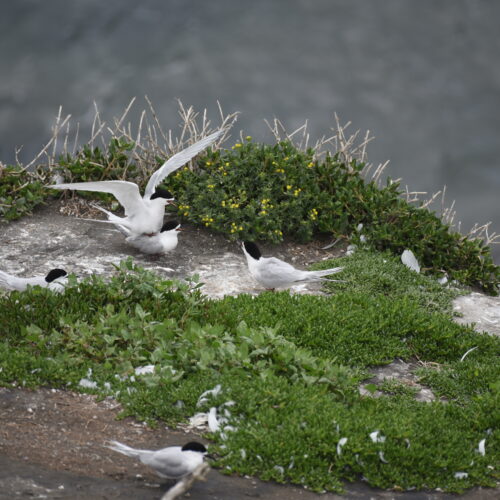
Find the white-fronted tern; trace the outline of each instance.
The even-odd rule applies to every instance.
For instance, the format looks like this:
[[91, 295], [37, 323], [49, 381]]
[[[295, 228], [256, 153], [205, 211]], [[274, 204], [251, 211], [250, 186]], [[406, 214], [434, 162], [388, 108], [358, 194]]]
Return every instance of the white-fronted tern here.
[[179, 479], [191, 473], [202, 463], [207, 452], [207, 450], [203, 444], [193, 441], [189, 442], [183, 446], [173, 446], [161, 449], [156, 451], [148, 450], [135, 449], [116, 441], [111, 441], [107, 447], [111, 449], [127, 456], [139, 459], [142, 463], [152, 468], [160, 477], [170, 479]]
[[141, 197], [138, 186], [132, 182], [119, 180], [88, 182], [53, 184], [47, 187], [62, 190], [67, 189], [110, 193], [114, 195], [125, 211], [125, 217], [119, 217], [108, 212], [108, 221], [100, 221], [118, 225], [129, 231], [130, 235], [152, 235], [159, 232], [162, 226], [165, 206], [173, 201], [173, 196], [167, 191], [157, 187], [168, 175], [182, 166], [214, 142], [223, 133], [224, 129], [221, 129], [174, 155], [152, 174], [146, 186], [144, 196]]
[[157, 233], [152, 236], [143, 234], [141, 235], [130, 235], [126, 237], [126, 240], [129, 244], [142, 252], [149, 254], [160, 254], [169, 252], [175, 249], [178, 244], [178, 232], [181, 231], [181, 226], [178, 221], [175, 220], [164, 223], [159, 233]]
[[51, 270], [45, 277], [41, 276], [31, 277], [33, 278], [22, 278], [14, 276], [0, 270], [0, 286], [1, 286], [10, 290], [25, 291], [28, 286], [38, 286], [49, 289], [56, 292], [60, 292], [64, 290], [67, 280], [66, 278], [67, 272], [61, 269], [56, 268]]
[[253, 278], [268, 289], [272, 289], [289, 286], [294, 283], [301, 282], [328, 281], [339, 281], [325, 278], [326, 276], [340, 272], [344, 269], [339, 267], [324, 270], [312, 271], [306, 271], [297, 269], [291, 265], [277, 258], [273, 257], [268, 258], [263, 257], [259, 249], [254, 242], [242, 242], [242, 248], [246, 257], [249, 271]]

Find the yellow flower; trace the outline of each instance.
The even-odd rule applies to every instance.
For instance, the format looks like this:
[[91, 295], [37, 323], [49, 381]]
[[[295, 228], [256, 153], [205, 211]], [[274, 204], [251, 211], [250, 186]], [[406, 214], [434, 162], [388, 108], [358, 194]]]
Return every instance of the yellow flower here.
[[211, 190], [214, 189], [215, 185], [213, 184], [209, 184], [208, 183], [207, 188]]
[[292, 189], [292, 186], [291, 185], [287, 185], [286, 188], [288, 190]]
[[224, 199], [221, 203], [221, 206], [224, 207], [226, 206], [226, 203]]
[[262, 211], [258, 213], [261, 215], [266, 215], [267, 213], [267, 211], [266, 210], [262, 210]]
[[230, 164], [231, 163], [227, 162], [225, 164], [226, 167], [230, 166]]
[[283, 173], [285, 172], [283, 168], [277, 168], [275, 171], [278, 173]]
[[298, 196], [301, 191], [301, 188], [299, 188], [294, 191], [294, 196]]
[[308, 168], [312, 168], [314, 165], [314, 163], [313, 162], [309, 162], [307, 166]]
[[243, 229], [243, 227], [241, 226], [239, 226], [239, 230], [242, 231]]
[[213, 164], [209, 161], [207, 161], [206, 164], [206, 166], [210, 166]]
[[187, 216], [190, 214], [188, 212], [183, 212], [185, 213], [182, 215]]
[[252, 139], [252, 136], [248, 135], [247, 137], [246, 135], [246, 140], [249, 141], [253, 140]]
[[225, 170], [223, 173], [224, 176], [227, 176], [227, 172]]
[[233, 146], [233, 150], [235, 148], [241, 148], [242, 146], [242, 144], [241, 143], [237, 143]]

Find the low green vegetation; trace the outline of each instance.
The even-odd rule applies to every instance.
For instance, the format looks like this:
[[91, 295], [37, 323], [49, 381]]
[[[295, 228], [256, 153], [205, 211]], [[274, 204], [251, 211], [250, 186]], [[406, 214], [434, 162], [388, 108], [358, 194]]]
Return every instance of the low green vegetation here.
[[[451, 302], [461, 291], [438, 284], [434, 277], [447, 275], [450, 283], [470, 284], [492, 294], [498, 293], [500, 270], [492, 261], [490, 249], [480, 240], [459, 235], [422, 205], [407, 203], [398, 184], [390, 181], [383, 187], [363, 177], [364, 163], [334, 153], [317, 160], [313, 150], [301, 150], [285, 140], [272, 145], [257, 144], [249, 137], [227, 149], [208, 150], [191, 165], [169, 176], [166, 185], [176, 196], [178, 217], [237, 239], [263, 240], [276, 243], [286, 237], [306, 243], [320, 233], [358, 245], [355, 255], [316, 264], [316, 269], [343, 265], [342, 282], [325, 284], [328, 297], [264, 292], [255, 297], [246, 294], [214, 301], [203, 296], [197, 283], [164, 280], [126, 261], [107, 282], [97, 276], [78, 282], [73, 276], [64, 295], [38, 289], [0, 294], [0, 385], [32, 388], [47, 385], [118, 398], [127, 414], [149, 422], [185, 423], [195, 413], [216, 408], [222, 426], [207, 435], [218, 457], [217, 465], [224, 471], [301, 484], [318, 491], [341, 491], [344, 481], [364, 479], [374, 486], [399, 490], [439, 488], [456, 493], [475, 485], [494, 486], [499, 478], [500, 340], [453, 323]], [[155, 156], [156, 165], [146, 170], [154, 153], [143, 153], [149, 162], [135, 163], [138, 145], [122, 137], [113, 137], [106, 148], [89, 146], [34, 169], [0, 165], [0, 215], [6, 222], [22, 216], [50, 197], [68, 196], [45, 188], [58, 173], [68, 182], [127, 179], [143, 187], [154, 169], [165, 160]], [[418, 403], [414, 397], [417, 389], [398, 381], [386, 381], [377, 388], [382, 397], [360, 396], [359, 387], [376, 367], [391, 363], [396, 358], [421, 364], [415, 373], [437, 396], [433, 403]], [[417, 257], [425, 275], [414, 273], [400, 263], [401, 252], [408, 247]], [[83, 196], [95, 197], [118, 208], [110, 194], [78, 193]], [[220, 390], [200, 401], [201, 393], [219, 386]]]
[[34, 207], [42, 203], [48, 194], [41, 181], [44, 177], [40, 171], [34, 172], [29, 172], [19, 166], [2, 166], [0, 163], [0, 217], [6, 221], [14, 220], [26, 214], [30, 214]]
[[[458, 492], [474, 485], [495, 486], [499, 464], [500, 341], [451, 322], [450, 301], [457, 292], [436, 285], [432, 278], [413, 274], [387, 253], [378, 255], [362, 251], [343, 259], [346, 282], [328, 284], [335, 293], [327, 297], [265, 292], [255, 297], [244, 295], [214, 301], [203, 296], [196, 282], [166, 281], [125, 261], [108, 282], [97, 276], [78, 283], [73, 276], [64, 295], [37, 288], [24, 293], [13, 292], [0, 295], [0, 385], [32, 387], [46, 385], [115, 396], [123, 405], [124, 413], [154, 423], [159, 419], [173, 425], [185, 421], [197, 412], [217, 408], [218, 416], [226, 419], [219, 430], [208, 434], [222, 470], [304, 485], [318, 491], [341, 491], [344, 481], [364, 479], [374, 486], [399, 490], [435, 488]], [[360, 396], [358, 388], [374, 366], [390, 363], [395, 357], [423, 362], [419, 374], [439, 399], [432, 403], [417, 403], [413, 397], [414, 390], [394, 382], [380, 387], [384, 395], [378, 398]], [[199, 402], [202, 393], [219, 385], [220, 391]], [[135, 369], [153, 364], [154, 372], [140, 375]], [[481, 454], [479, 444], [485, 438], [485, 454]], [[464, 353], [474, 347], [466, 358], [460, 361]]]
[[[346, 162], [339, 154], [327, 155], [320, 161], [315, 159], [313, 150], [302, 151], [286, 140], [273, 145], [253, 143], [249, 136], [243, 143], [237, 143], [230, 149], [207, 150], [206, 154], [199, 156], [193, 169], [185, 167], [167, 178], [167, 186], [175, 195], [178, 202], [178, 216], [184, 221], [195, 223], [226, 234], [229, 238], [280, 242], [286, 236], [305, 243], [319, 233], [331, 233], [332, 237], [358, 242], [360, 236], [355, 229], [361, 223], [368, 247], [398, 255], [408, 248], [416, 255], [424, 272], [447, 276], [464, 284], [478, 287], [491, 294], [497, 294], [500, 280], [500, 267], [493, 263], [490, 250], [481, 239], [470, 239], [454, 231], [430, 210], [406, 201], [399, 184], [390, 181], [384, 186], [366, 180], [362, 174], [364, 163], [353, 160]], [[55, 166], [48, 168], [39, 167], [33, 174], [17, 167], [4, 167], [0, 172], [0, 214], [9, 220], [22, 216], [49, 196], [62, 195], [44, 188], [41, 183], [49, 184], [53, 174], [61, 174], [67, 182], [126, 179], [143, 187], [152, 172], [139, 168], [130, 158], [134, 142], [113, 137], [105, 150], [87, 146], [73, 156], [67, 154], [60, 157]], [[111, 195], [79, 192], [78, 196], [95, 197], [112, 202]], [[157, 158], [159, 166], [164, 159]]]

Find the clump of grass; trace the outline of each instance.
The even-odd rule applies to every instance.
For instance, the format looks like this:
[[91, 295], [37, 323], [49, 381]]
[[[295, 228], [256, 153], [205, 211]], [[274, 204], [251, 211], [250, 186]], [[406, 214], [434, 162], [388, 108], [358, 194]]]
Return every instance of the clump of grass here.
[[312, 269], [325, 269], [335, 266], [343, 266], [342, 281], [334, 283], [325, 283], [326, 288], [335, 293], [352, 292], [361, 293], [373, 296], [384, 296], [390, 298], [406, 296], [427, 310], [452, 314], [452, 300], [458, 296], [465, 293], [465, 290], [449, 285], [443, 286], [433, 277], [418, 273], [401, 264], [401, 259], [387, 250], [383, 252], [369, 251], [365, 245], [356, 250], [355, 257], [349, 256], [323, 261], [314, 265]]
[[[494, 486], [496, 471], [492, 468], [500, 455], [497, 412], [499, 392], [499, 340], [451, 322], [448, 307], [451, 294], [440, 300], [430, 299], [439, 293], [424, 276], [413, 282], [392, 261], [386, 269], [391, 289], [398, 292], [396, 297], [362, 283], [366, 265], [378, 272], [379, 263], [360, 251], [349, 258], [349, 281], [362, 284], [332, 296], [293, 296], [284, 292], [210, 300], [201, 295], [197, 283], [162, 279], [125, 261], [108, 282], [96, 276], [77, 283], [73, 276], [64, 295], [35, 287], [24, 293], [12, 292], [0, 296], [0, 330], [4, 332], [0, 342], [0, 384], [33, 387], [48, 385], [115, 396], [124, 405], [124, 413], [152, 422], [158, 418], [173, 425], [213, 406], [228, 419], [219, 432], [209, 434], [219, 453], [218, 465], [225, 471], [256, 475], [262, 478], [305, 485], [315, 490], [341, 491], [343, 481], [364, 478], [373, 486], [400, 489], [440, 488], [456, 492], [475, 485]], [[445, 396], [449, 401], [424, 404], [413, 401], [411, 389], [386, 383], [384, 396], [377, 399], [362, 397], [357, 389], [371, 365], [390, 363], [396, 356], [407, 360], [418, 358], [424, 363], [420, 375], [438, 396]], [[201, 393], [220, 383], [221, 392], [201, 406], [196, 406]], [[154, 373], [137, 376], [135, 367], [154, 364]], [[482, 439], [487, 442], [485, 456], [476, 451]], [[386, 440], [374, 442], [370, 434], [377, 430]], [[83, 377], [95, 383], [95, 388], [79, 385]], [[460, 358], [472, 347], [477, 347], [461, 362]]]

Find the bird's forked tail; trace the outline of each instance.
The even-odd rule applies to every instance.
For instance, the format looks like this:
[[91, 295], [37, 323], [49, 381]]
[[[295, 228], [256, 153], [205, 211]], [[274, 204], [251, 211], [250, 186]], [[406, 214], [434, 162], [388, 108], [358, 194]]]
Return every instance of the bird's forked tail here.
[[132, 448], [128, 446], [117, 441], [111, 441], [104, 446], [125, 455], [130, 457], [139, 458], [142, 454], [147, 453], [147, 450], [141, 450]]

